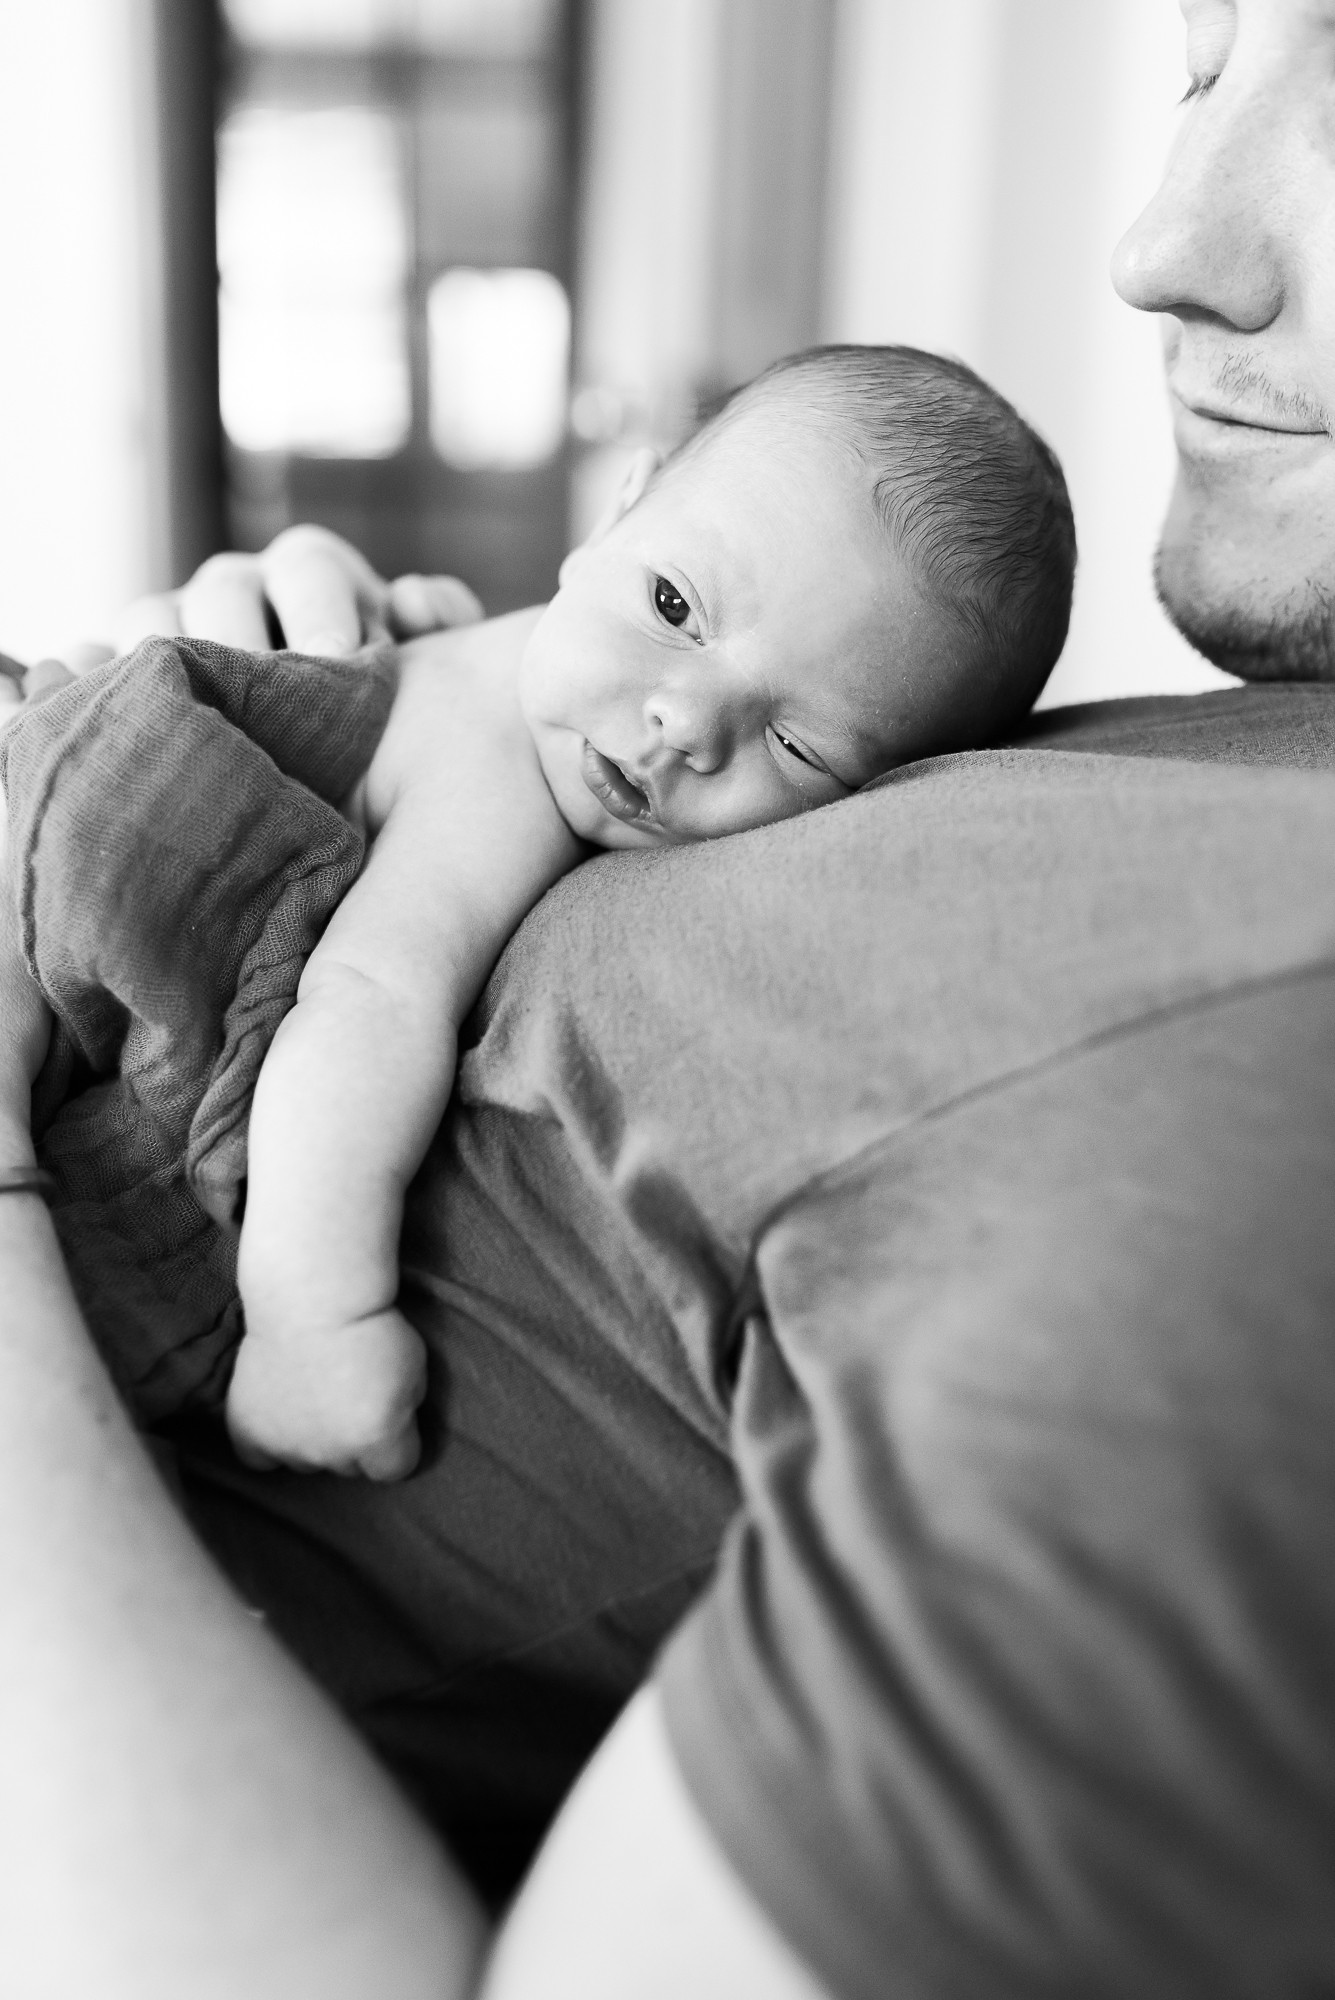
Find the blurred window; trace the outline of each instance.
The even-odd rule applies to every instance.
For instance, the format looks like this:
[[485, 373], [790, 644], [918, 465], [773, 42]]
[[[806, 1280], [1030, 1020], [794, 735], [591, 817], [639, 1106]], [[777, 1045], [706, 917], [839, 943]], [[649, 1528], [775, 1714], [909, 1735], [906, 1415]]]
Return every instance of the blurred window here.
[[255, 451], [292, 450], [353, 457], [384, 455], [401, 447], [410, 432], [411, 412], [405, 287], [409, 269], [407, 222], [397, 137], [393, 122], [382, 113], [353, 107], [312, 112], [253, 107], [233, 113], [219, 132], [218, 230], [221, 406], [225, 428], [236, 445]]
[[319, 519], [357, 542], [382, 571], [455, 569], [498, 611], [550, 592], [566, 544], [570, 450], [567, 435], [578, 0], [220, 0], [222, 83], [218, 154], [220, 384], [231, 539], [241, 548], [259, 547], [293, 519]]
[[431, 436], [438, 451], [449, 464], [462, 468], [533, 466], [552, 458], [565, 433], [571, 314], [565, 289], [551, 274], [538, 270], [483, 271], [459, 268], [444, 273], [429, 293]]
[[553, 0], [225, 0], [223, 12], [233, 33], [255, 46], [351, 49], [406, 47], [445, 53], [536, 57], [548, 52], [560, 10]]

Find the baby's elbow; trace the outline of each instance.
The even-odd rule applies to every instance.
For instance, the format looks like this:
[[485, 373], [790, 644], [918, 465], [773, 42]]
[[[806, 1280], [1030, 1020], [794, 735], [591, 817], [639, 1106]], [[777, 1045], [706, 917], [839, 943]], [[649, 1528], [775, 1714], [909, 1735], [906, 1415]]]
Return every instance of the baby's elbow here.
[[315, 953], [305, 967], [297, 988], [297, 1004], [289, 1017], [294, 1030], [318, 1030], [322, 1025], [367, 1039], [415, 1046], [439, 1016], [438, 996], [416, 987], [409, 968], [388, 965], [379, 971], [336, 953]]
[[298, 981], [296, 999], [299, 1005], [320, 1001], [339, 1005], [372, 1003], [379, 997], [393, 999], [392, 989], [386, 981], [369, 970], [332, 953], [323, 953], [317, 950], [307, 962]]

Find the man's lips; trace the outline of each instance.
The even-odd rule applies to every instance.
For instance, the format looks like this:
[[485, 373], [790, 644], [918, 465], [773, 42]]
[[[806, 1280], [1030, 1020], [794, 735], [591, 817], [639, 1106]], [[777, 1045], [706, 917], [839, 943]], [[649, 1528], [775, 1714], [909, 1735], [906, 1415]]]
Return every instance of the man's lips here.
[[601, 753], [586, 739], [581, 756], [581, 774], [587, 787], [610, 814], [627, 823], [645, 823], [653, 818], [653, 807], [649, 796], [629, 779], [618, 765]]
[[1223, 424], [1293, 435], [1327, 435], [1323, 427], [1291, 420], [1279, 421], [1270, 416], [1228, 406], [1180, 399], [1183, 407], [1198, 417]]
[[1243, 462], [1261, 455], [1292, 465], [1306, 464], [1312, 457], [1330, 449], [1330, 433], [1321, 428], [1231, 406], [1186, 400], [1176, 392], [1171, 396], [1176, 443], [1184, 457], [1204, 462]]
[[1330, 438], [1325, 426], [1306, 417], [1283, 415], [1264, 409], [1254, 408], [1205, 395], [1195, 395], [1170, 387], [1175, 416], [1230, 429], [1263, 433], [1271, 436], [1312, 437]]

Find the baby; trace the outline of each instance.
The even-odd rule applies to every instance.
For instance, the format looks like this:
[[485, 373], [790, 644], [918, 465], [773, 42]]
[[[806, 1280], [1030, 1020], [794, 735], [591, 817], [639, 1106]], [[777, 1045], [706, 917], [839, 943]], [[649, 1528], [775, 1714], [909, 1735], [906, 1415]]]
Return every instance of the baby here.
[[893, 765], [986, 742], [1029, 710], [1066, 637], [1075, 555], [1072, 515], [1058, 462], [1008, 405], [962, 365], [902, 348], [815, 349], [769, 368], [664, 465], [642, 453], [611, 512], [565, 562], [552, 603], [404, 647], [393, 710], [371, 766], [347, 807], [372, 842], [361, 875], [328, 924], [263, 1066], [254, 1099], [238, 1274], [246, 1321], [226, 1408], [235, 1447], [246, 1460], [396, 1479], [414, 1468], [425, 1359], [420, 1339], [396, 1308], [403, 1194], [436, 1130], [453, 1084], [458, 1031], [505, 941], [544, 890], [595, 848], [648, 848], [735, 833], [843, 799]]

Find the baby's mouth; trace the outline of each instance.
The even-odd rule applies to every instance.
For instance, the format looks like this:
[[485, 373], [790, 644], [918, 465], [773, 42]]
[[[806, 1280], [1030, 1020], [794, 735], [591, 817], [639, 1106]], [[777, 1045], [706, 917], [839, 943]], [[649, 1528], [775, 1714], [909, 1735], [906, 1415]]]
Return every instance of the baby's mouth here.
[[647, 794], [628, 777], [618, 764], [605, 756], [586, 740], [581, 756], [581, 774], [588, 788], [610, 814], [626, 823], [645, 823], [653, 818], [652, 804]]

